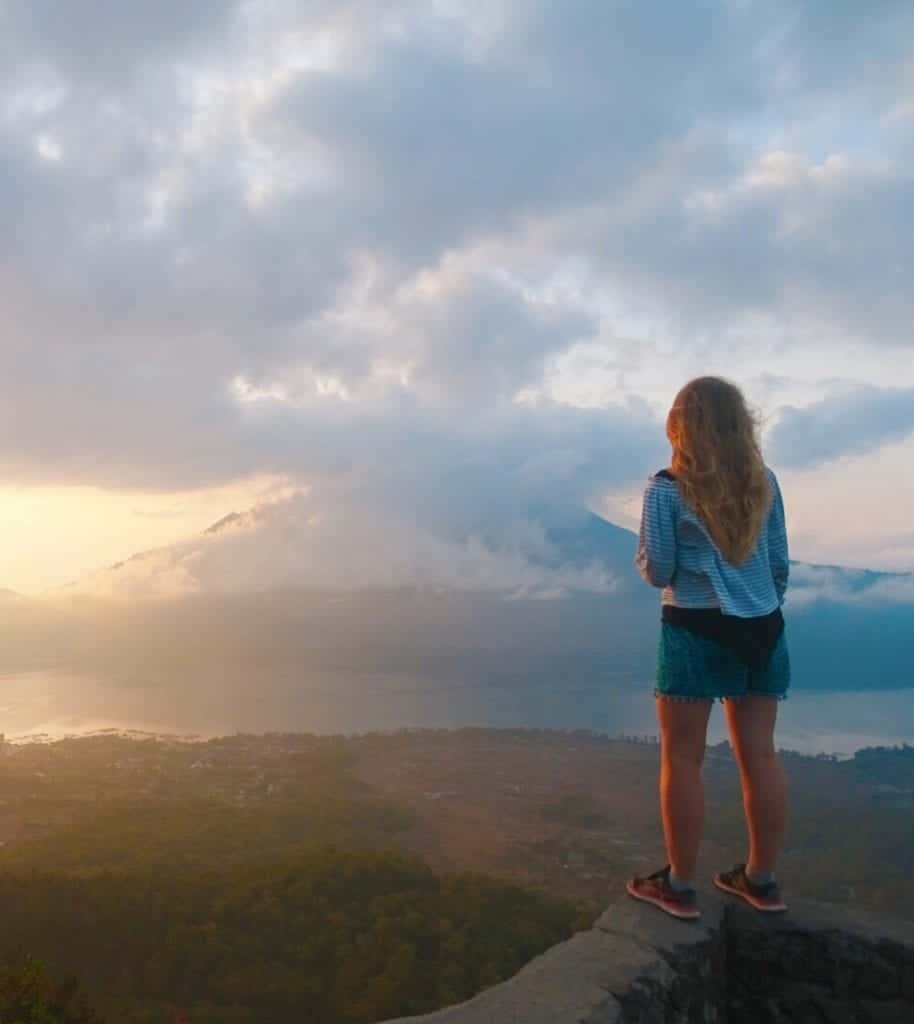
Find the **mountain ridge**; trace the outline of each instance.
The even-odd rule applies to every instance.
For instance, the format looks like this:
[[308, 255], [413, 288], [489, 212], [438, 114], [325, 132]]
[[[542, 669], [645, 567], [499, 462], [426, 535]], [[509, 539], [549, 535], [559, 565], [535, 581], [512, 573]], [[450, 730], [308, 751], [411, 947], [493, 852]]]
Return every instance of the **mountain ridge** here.
[[[545, 536], [564, 557], [563, 562], [581, 566], [598, 557], [612, 572], [625, 577], [637, 576], [634, 566], [634, 554], [638, 537], [637, 533], [594, 512], [588, 510], [583, 517], [577, 517], [576, 522], [584, 522], [583, 528], [545, 524]], [[790, 559], [791, 568], [840, 574], [841, 579], [854, 592], [861, 592], [882, 581], [914, 581], [914, 572], [902, 570], [880, 570], [829, 563], [821, 563]], [[116, 572], [171, 551], [184, 541], [137, 551], [129, 556], [55, 588], [51, 592], [76, 589], [84, 581], [105, 573]], [[257, 525], [262, 521], [255, 508], [243, 512], [231, 511], [193, 536], [199, 538], [217, 537], [233, 528]], [[0, 600], [6, 596], [20, 598], [15, 592], [0, 589]]]
[[[78, 582], [57, 592], [60, 601], [10, 601], [0, 631], [4, 647], [0, 670], [47, 665], [50, 661], [102, 678], [299, 678], [307, 672], [329, 678], [342, 673], [421, 680], [423, 686], [451, 686], [459, 679], [509, 690], [547, 685], [554, 678], [577, 679], [583, 686], [612, 679], [614, 687], [629, 688], [653, 676], [661, 595], [643, 583], [634, 564], [637, 535], [592, 512], [543, 524], [521, 536], [526, 546], [493, 555], [481, 540], [466, 537], [447, 548], [425, 546], [418, 553], [475, 563], [477, 575], [435, 576], [386, 580], [380, 572], [371, 586], [309, 582], [307, 558], [299, 558], [294, 545], [310, 526], [269, 509], [252, 514], [230, 513], [185, 544], [142, 551], [87, 582], [108, 585], [108, 591], [81, 590]], [[912, 574], [815, 566], [795, 561], [785, 606], [794, 676], [798, 687], [815, 690], [905, 689], [914, 687], [914, 634], [910, 628], [914, 591]], [[200, 566], [216, 589], [198, 586]], [[273, 575], [261, 573], [262, 558], [273, 559]], [[497, 573], [513, 573], [502, 587]], [[399, 562], [410, 571], [417, 562]]]

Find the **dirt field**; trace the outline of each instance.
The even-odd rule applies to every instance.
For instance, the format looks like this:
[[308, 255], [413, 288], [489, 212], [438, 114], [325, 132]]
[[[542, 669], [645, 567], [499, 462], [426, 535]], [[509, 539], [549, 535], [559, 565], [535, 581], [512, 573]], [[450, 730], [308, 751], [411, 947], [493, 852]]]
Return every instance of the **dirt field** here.
[[[580, 734], [467, 731], [368, 736], [353, 742], [359, 758], [354, 772], [380, 794], [410, 807], [418, 818], [404, 841], [408, 848], [439, 869], [478, 869], [588, 901], [605, 902], [608, 887], [617, 886], [628, 873], [660, 866], [664, 861], [657, 805], [658, 745], [651, 743], [622, 742]], [[721, 848], [708, 841], [702, 853], [710, 864]]]

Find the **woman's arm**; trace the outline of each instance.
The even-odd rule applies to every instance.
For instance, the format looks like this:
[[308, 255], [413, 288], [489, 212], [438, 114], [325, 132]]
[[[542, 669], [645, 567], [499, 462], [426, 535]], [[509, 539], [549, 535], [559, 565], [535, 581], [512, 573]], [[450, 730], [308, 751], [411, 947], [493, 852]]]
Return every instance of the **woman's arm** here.
[[653, 586], [663, 588], [671, 582], [676, 570], [676, 553], [675, 482], [653, 477], [644, 492], [638, 548], [635, 563], [642, 577]]
[[769, 563], [779, 603], [783, 603], [789, 577], [789, 557], [785, 515], [782, 496], [777, 479], [772, 471], [770, 474], [772, 489], [772, 500], [768, 523], [768, 547]]

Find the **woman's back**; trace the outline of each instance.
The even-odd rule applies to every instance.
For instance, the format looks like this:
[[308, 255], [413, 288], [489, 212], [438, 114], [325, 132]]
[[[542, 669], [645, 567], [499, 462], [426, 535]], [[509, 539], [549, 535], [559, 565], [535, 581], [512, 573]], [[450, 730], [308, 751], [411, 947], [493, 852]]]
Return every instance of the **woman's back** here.
[[725, 614], [748, 618], [765, 615], [777, 609], [783, 602], [789, 575], [789, 561], [783, 503], [776, 475], [766, 466], [771, 494], [769, 511], [762, 524], [754, 549], [742, 563], [734, 565], [723, 554], [701, 518], [683, 499], [679, 485], [671, 472], [665, 470], [651, 477], [646, 489], [636, 563], [643, 577], [654, 586], [663, 587], [662, 604], [691, 608], [719, 607]]

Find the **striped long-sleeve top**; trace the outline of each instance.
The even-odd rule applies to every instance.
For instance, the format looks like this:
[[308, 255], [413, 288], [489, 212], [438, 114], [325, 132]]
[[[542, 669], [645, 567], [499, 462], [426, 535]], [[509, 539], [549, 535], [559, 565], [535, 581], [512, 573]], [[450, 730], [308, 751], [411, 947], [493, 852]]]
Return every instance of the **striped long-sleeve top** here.
[[663, 590], [661, 603], [680, 607], [697, 608], [718, 607], [724, 614], [747, 618], [770, 614], [783, 604], [789, 573], [788, 549], [783, 502], [776, 475], [768, 468], [772, 497], [770, 509], [754, 551], [742, 565], [734, 566], [725, 559], [698, 516], [683, 502], [676, 481], [663, 475], [652, 476], [645, 488], [636, 564], [641, 574], [648, 583]]

